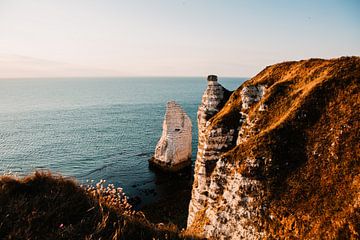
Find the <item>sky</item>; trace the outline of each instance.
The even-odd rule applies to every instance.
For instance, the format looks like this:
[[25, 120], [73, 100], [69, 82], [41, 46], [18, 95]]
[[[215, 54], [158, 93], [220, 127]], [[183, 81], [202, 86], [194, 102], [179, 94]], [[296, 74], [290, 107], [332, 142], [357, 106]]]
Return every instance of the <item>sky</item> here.
[[332, 58], [347, 55], [360, 55], [360, 0], [305, 0], [301, 1], [279, 0], [250, 0], [246, 1], [236, 0], [63, 0], [0, 0], [0, 78], [47, 77], [144, 76], [205, 76], [211, 74], [223, 76], [251, 77], [267, 66], [278, 62], [311, 58]]

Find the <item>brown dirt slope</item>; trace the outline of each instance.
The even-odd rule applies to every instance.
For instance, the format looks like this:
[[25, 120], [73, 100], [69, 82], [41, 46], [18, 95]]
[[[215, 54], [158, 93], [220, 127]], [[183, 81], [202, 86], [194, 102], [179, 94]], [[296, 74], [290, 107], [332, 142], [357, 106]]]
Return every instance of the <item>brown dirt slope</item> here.
[[[320, 59], [312, 59], [294, 62], [285, 62], [267, 67], [256, 76], [242, 85], [232, 95], [224, 107], [212, 120], [213, 126], [239, 125], [240, 111], [248, 114], [252, 127], [243, 128], [248, 139], [224, 155], [238, 166], [238, 171], [265, 182], [268, 187], [266, 201], [268, 206], [264, 220], [270, 238], [310, 239], [360, 238], [360, 125], [360, 57], [342, 57], [337, 59], [326, 60]], [[248, 109], [242, 109], [241, 89], [250, 85], [266, 85], [266, 92], [263, 98]], [[253, 155], [259, 162], [259, 168], [254, 172], [249, 172], [242, 166], [245, 158]], [[259, 111], [260, 104], [265, 106], [266, 111]], [[264, 159], [272, 159], [272, 164], [267, 164]]]
[[4, 176], [0, 178], [0, 239], [188, 239], [180, 234], [175, 226], [163, 225], [156, 225], [149, 222], [142, 213], [133, 211], [130, 205], [119, 198], [116, 189], [109, 190], [102, 187], [79, 187], [74, 181], [46, 173], [38, 173], [21, 179]]

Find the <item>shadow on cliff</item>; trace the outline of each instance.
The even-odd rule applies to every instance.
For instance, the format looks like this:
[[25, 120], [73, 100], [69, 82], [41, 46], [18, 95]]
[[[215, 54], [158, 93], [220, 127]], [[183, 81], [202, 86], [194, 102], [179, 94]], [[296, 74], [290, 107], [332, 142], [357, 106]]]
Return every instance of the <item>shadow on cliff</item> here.
[[[326, 78], [320, 70], [317, 76], [316, 71], [299, 94], [288, 94], [288, 98], [294, 97], [288, 111], [283, 113], [287, 117], [282, 119], [281, 123], [264, 135], [263, 142], [256, 148], [265, 153], [269, 153], [272, 160], [271, 168], [267, 171], [263, 169], [264, 179], [268, 185], [268, 194], [267, 198], [269, 213], [274, 219], [268, 221], [268, 232], [273, 232], [273, 236], [288, 238], [301, 236], [307, 238], [321, 235], [333, 238], [348, 239], [357, 235], [360, 231], [360, 209], [353, 204], [359, 197], [356, 192], [360, 185], [356, 180], [359, 173], [358, 151], [359, 147], [360, 134], [356, 133], [359, 128], [359, 94], [359, 71], [354, 71], [359, 67], [354, 58], [350, 59], [343, 58], [333, 62], [339, 66], [328, 72]], [[320, 79], [316, 82], [310, 82], [314, 79]], [[320, 60], [312, 60], [316, 62]]]
[[[306, 95], [304, 99], [300, 99], [301, 103], [292, 103], [299, 106], [289, 119], [271, 132], [269, 137], [272, 142], [269, 146], [271, 150], [273, 163], [273, 168], [270, 174], [274, 179], [271, 187], [274, 198], [279, 198], [283, 192], [288, 191], [288, 187], [286, 184], [288, 177], [291, 176], [308, 161], [311, 154], [308, 149], [309, 145], [308, 139], [309, 135], [317, 134], [316, 124], [319, 123], [321, 117], [327, 114], [330, 100], [334, 97], [334, 93], [344, 91], [346, 87], [350, 85], [353, 79], [347, 79], [339, 80], [335, 78], [331, 78], [315, 87], [311, 92]], [[329, 143], [322, 142], [321, 144], [330, 146]], [[336, 124], [336, 122], [329, 123], [326, 124]]]
[[[337, 79], [331, 79], [317, 87], [303, 99], [298, 109], [293, 113], [291, 118], [272, 131], [268, 137], [271, 138], [272, 142], [269, 146], [273, 161], [272, 170], [269, 177], [274, 179], [271, 187], [273, 195], [276, 198], [280, 196], [283, 191], [287, 191], [286, 180], [291, 175], [307, 162], [309, 153], [307, 147], [307, 143], [308, 129], [312, 129], [314, 125], [318, 122], [321, 116], [325, 113], [327, 104], [330, 98], [329, 94], [333, 94], [334, 86], [333, 82]], [[342, 83], [337, 90], [340, 91], [347, 85]], [[299, 104], [295, 102], [294, 104]]]

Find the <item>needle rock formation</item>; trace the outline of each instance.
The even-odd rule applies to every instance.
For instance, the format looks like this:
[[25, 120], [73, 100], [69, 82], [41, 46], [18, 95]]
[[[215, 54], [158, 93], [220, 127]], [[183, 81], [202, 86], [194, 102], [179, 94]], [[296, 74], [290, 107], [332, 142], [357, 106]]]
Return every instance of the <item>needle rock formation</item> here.
[[149, 160], [150, 164], [163, 170], [172, 172], [180, 170], [185, 167], [191, 165], [192, 139], [192, 125], [191, 121], [189, 117], [181, 107], [181, 106], [174, 101], [169, 101], [167, 105], [165, 116], [163, 123], [163, 130], [162, 135], [158, 143], [157, 143], [154, 156]]

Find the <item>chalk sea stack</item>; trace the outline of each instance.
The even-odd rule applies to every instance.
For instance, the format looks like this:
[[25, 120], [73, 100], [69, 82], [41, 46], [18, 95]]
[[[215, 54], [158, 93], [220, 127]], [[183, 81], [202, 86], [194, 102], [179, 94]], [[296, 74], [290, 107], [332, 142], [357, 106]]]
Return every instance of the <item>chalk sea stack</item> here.
[[150, 165], [165, 171], [174, 172], [178, 171], [190, 165], [191, 165], [192, 139], [192, 124], [190, 119], [181, 106], [174, 101], [171, 101], [167, 103], [166, 111], [163, 123], [163, 128], [162, 135], [159, 141], [156, 146], [154, 155], [149, 161]]
[[359, 239], [360, 229], [360, 134], [360, 57], [343, 57], [329, 60], [315, 59], [280, 63], [268, 67], [251, 79], [244, 83], [230, 95], [211, 77], [198, 111], [199, 144], [195, 167], [194, 180], [188, 218], [188, 231], [210, 239]]

